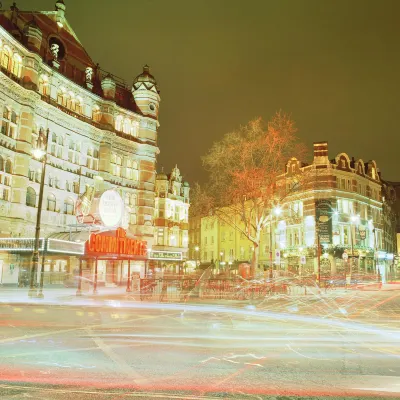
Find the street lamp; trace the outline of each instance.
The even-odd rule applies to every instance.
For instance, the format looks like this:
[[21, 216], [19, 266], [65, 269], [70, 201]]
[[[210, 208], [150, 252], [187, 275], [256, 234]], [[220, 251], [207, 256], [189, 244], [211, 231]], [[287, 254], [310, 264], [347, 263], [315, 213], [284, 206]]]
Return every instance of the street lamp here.
[[351, 221], [350, 231], [351, 247], [351, 259], [349, 275], [350, 275], [350, 281], [351, 283], [351, 278], [354, 260], [354, 248], [353, 229], [353, 225], [357, 224], [359, 220], [359, 215], [352, 215], [350, 219]]
[[273, 258], [272, 253], [273, 255], [272, 248], [272, 241], [273, 215], [278, 216], [282, 213], [282, 210], [280, 206], [275, 206], [272, 211], [270, 218], [270, 236], [269, 240], [270, 256], [270, 269], [272, 274], [273, 262]]
[[[44, 131], [40, 130], [37, 144], [37, 148], [32, 151], [34, 157], [42, 162], [42, 169], [39, 193], [38, 205], [36, 222], [35, 231], [34, 248], [32, 257], [32, 261], [30, 275], [30, 288], [28, 294], [29, 297], [35, 297], [37, 293], [35, 286], [35, 278], [38, 270], [39, 260], [39, 247], [40, 235], [41, 215], [43, 199], [45, 178], [45, 174], [47, 162], [47, 148], [49, 136], [49, 129], [47, 129], [45, 136], [43, 132]], [[40, 298], [43, 298], [43, 293], [41, 292]]]

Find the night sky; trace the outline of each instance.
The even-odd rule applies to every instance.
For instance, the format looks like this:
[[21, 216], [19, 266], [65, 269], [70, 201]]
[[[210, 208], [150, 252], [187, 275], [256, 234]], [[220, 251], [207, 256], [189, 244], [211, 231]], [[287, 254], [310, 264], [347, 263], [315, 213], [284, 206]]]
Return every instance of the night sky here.
[[[205, 180], [200, 158], [216, 139], [254, 117], [261, 116], [267, 119], [280, 108], [291, 114], [298, 126], [301, 139], [311, 148], [314, 141], [329, 140], [330, 159], [342, 151], [365, 161], [375, 159], [384, 179], [400, 180], [398, 155], [400, 143], [399, 129], [400, 77], [400, 1], [396, 0], [114, 0], [64, 0], [67, 7], [66, 17], [93, 60], [106, 70], [131, 82], [147, 62], [159, 83], [161, 94], [159, 144], [161, 151], [158, 168], [162, 166], [169, 171], [176, 162], [189, 183]], [[54, 10], [55, 0], [18, 0], [19, 9]], [[9, 7], [12, 1], [3, 1], [3, 7]]]

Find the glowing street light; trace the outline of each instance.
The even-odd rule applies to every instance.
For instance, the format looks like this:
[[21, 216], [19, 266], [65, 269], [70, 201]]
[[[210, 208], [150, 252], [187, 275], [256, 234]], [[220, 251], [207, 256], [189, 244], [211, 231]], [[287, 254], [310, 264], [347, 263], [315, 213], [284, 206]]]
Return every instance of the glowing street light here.
[[281, 207], [278, 206], [273, 209], [273, 210], [275, 214], [275, 215], [279, 216], [282, 212], [282, 211]]
[[33, 150], [32, 153], [35, 158], [39, 160], [43, 157], [45, 153], [42, 149], [38, 148], [37, 148]]

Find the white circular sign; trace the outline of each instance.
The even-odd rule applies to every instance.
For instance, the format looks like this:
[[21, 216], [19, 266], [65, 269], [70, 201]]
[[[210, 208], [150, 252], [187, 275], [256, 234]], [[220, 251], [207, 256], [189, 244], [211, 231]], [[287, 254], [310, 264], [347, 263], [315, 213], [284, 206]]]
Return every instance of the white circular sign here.
[[100, 217], [103, 223], [107, 227], [115, 227], [119, 225], [122, 219], [124, 211], [124, 204], [122, 199], [118, 192], [114, 190], [108, 190], [101, 195], [99, 205], [99, 211]]

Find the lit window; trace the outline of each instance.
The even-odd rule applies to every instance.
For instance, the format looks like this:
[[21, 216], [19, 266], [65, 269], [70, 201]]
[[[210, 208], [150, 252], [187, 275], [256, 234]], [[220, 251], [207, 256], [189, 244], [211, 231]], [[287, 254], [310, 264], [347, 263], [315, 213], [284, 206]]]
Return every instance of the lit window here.
[[8, 46], [4, 46], [1, 56], [1, 67], [2, 67], [8, 70], [10, 67], [11, 55], [11, 51]]
[[12, 62], [12, 71], [11, 69], [12, 74], [19, 78], [21, 76], [22, 64], [22, 59], [20, 55], [18, 54], [14, 54]]
[[49, 79], [47, 75], [41, 75], [40, 79], [39, 80], [39, 93], [45, 96], [47, 96], [50, 94], [49, 85]]
[[123, 128], [123, 132], [129, 134], [131, 131], [131, 121], [127, 118], [124, 119]]
[[47, 197], [47, 210], [50, 211], [56, 211], [56, 199], [54, 195], [50, 193]]
[[98, 122], [100, 121], [101, 116], [100, 109], [98, 105], [95, 105], [93, 108], [92, 113], [92, 117], [93, 121]]
[[123, 117], [120, 115], [119, 114], [116, 118], [115, 123], [115, 129], [118, 131], [122, 131], [122, 129]]
[[67, 198], [64, 203], [64, 213], [69, 215], [73, 215], [74, 213], [74, 200], [71, 198]]
[[5, 106], [3, 110], [3, 116], [2, 120], [1, 133], [14, 139], [18, 138], [17, 137], [17, 115], [15, 111], [10, 108]]

